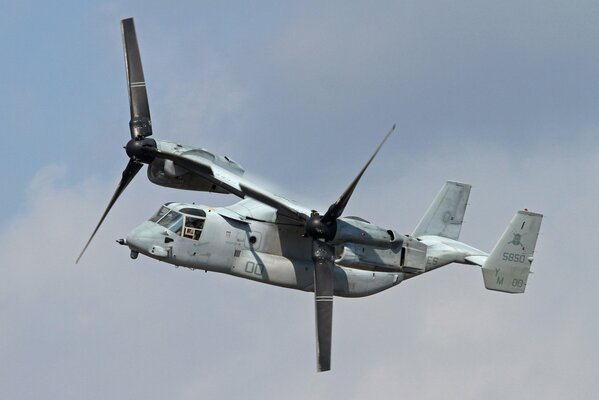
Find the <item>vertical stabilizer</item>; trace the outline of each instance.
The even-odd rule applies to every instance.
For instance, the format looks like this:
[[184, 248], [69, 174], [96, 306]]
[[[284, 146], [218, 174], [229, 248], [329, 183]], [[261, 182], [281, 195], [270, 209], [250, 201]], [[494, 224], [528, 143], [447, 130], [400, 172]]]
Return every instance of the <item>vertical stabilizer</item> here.
[[482, 269], [484, 282], [487, 289], [511, 293], [523, 293], [525, 290], [542, 219], [542, 214], [525, 211], [518, 211], [484, 263]]
[[416, 238], [426, 235], [432, 235], [446, 237], [451, 239], [458, 240], [471, 188], [471, 185], [451, 181], [447, 181], [413, 232], [412, 236]]

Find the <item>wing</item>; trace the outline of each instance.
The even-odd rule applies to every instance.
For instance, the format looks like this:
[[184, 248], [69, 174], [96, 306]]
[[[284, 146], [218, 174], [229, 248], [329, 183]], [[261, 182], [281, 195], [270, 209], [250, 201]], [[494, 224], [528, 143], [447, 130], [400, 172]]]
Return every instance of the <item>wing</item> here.
[[156, 159], [148, 170], [148, 176], [151, 181], [160, 185], [184, 189], [234, 194], [243, 199], [253, 199], [275, 209], [278, 216], [303, 224], [309, 218], [310, 209], [277, 195], [262, 187], [249, 181], [243, 177], [244, 169], [229, 158], [215, 155], [203, 149], [197, 149], [165, 141], [157, 141], [157, 150]]

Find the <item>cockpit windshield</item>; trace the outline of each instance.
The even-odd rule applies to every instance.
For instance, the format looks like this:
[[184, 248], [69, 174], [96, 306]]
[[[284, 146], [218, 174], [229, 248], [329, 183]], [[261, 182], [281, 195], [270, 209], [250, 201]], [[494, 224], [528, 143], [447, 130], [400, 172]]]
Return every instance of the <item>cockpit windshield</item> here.
[[153, 222], [157, 222], [159, 220], [171, 210], [168, 207], [164, 206], [162, 206], [155, 215], [151, 217], [149, 221]]
[[172, 210], [163, 217], [158, 221], [158, 224], [175, 233], [180, 236], [181, 234], [183, 222], [183, 215], [175, 211]]
[[179, 236], [198, 241], [203, 230], [206, 214], [202, 209], [188, 208], [181, 209], [185, 214], [173, 210], [163, 205], [158, 212], [149, 220], [158, 224], [173, 232]]

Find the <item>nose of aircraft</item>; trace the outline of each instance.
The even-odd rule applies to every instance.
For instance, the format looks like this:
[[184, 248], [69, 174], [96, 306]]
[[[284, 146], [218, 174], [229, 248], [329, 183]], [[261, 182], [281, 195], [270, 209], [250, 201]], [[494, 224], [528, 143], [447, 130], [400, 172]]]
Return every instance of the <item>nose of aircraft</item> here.
[[126, 239], [126, 245], [133, 251], [140, 252], [146, 254], [150, 252], [153, 246], [157, 243], [159, 238], [162, 237], [161, 232], [164, 228], [160, 229], [156, 224], [149, 221], [146, 221], [127, 234]]
[[146, 221], [131, 231], [126, 237], [125, 241], [116, 241], [122, 244], [126, 244], [131, 249], [131, 258], [136, 259], [139, 252], [151, 257], [158, 258], [168, 257], [170, 251], [163, 245], [166, 241], [165, 239], [168, 235], [164, 227], [162, 227], [150, 221]]
[[148, 222], [144, 222], [144, 223], [138, 226], [128, 233], [126, 237], [126, 244], [133, 250], [144, 252], [150, 245], [151, 239], [151, 230]]

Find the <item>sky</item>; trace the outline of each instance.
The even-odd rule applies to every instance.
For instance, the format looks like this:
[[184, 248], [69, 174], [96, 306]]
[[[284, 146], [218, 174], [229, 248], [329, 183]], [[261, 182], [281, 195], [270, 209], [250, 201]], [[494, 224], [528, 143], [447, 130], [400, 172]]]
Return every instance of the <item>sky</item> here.
[[[598, 301], [596, 247], [599, 156], [599, 24], [599, 3], [592, 1], [483, 1], [275, 2], [159, 1], [3, 2], [0, 6], [0, 117], [4, 141], [0, 232], [0, 399], [51, 399], [343, 398], [492, 399], [595, 399], [599, 389]], [[233, 196], [178, 191], [154, 186], [140, 173], [119, 200], [78, 266], [74, 262], [118, 183], [127, 159], [122, 147], [128, 139], [129, 114], [119, 20], [135, 16], [155, 137], [205, 148], [236, 159], [253, 179], [309, 207], [323, 210], [341, 194], [394, 122], [397, 128], [363, 178], [345, 212], [409, 234], [446, 179], [471, 183], [473, 187], [460, 240], [489, 252], [517, 210], [525, 208], [545, 214], [526, 294], [510, 295], [485, 290], [478, 266], [450, 265], [376, 295], [359, 299], [335, 299], [331, 372], [316, 374], [313, 295], [212, 273], [177, 268], [142, 257], [131, 261], [127, 250], [114, 242], [155, 212], [165, 201], [186, 201], [218, 206], [236, 202]]]

